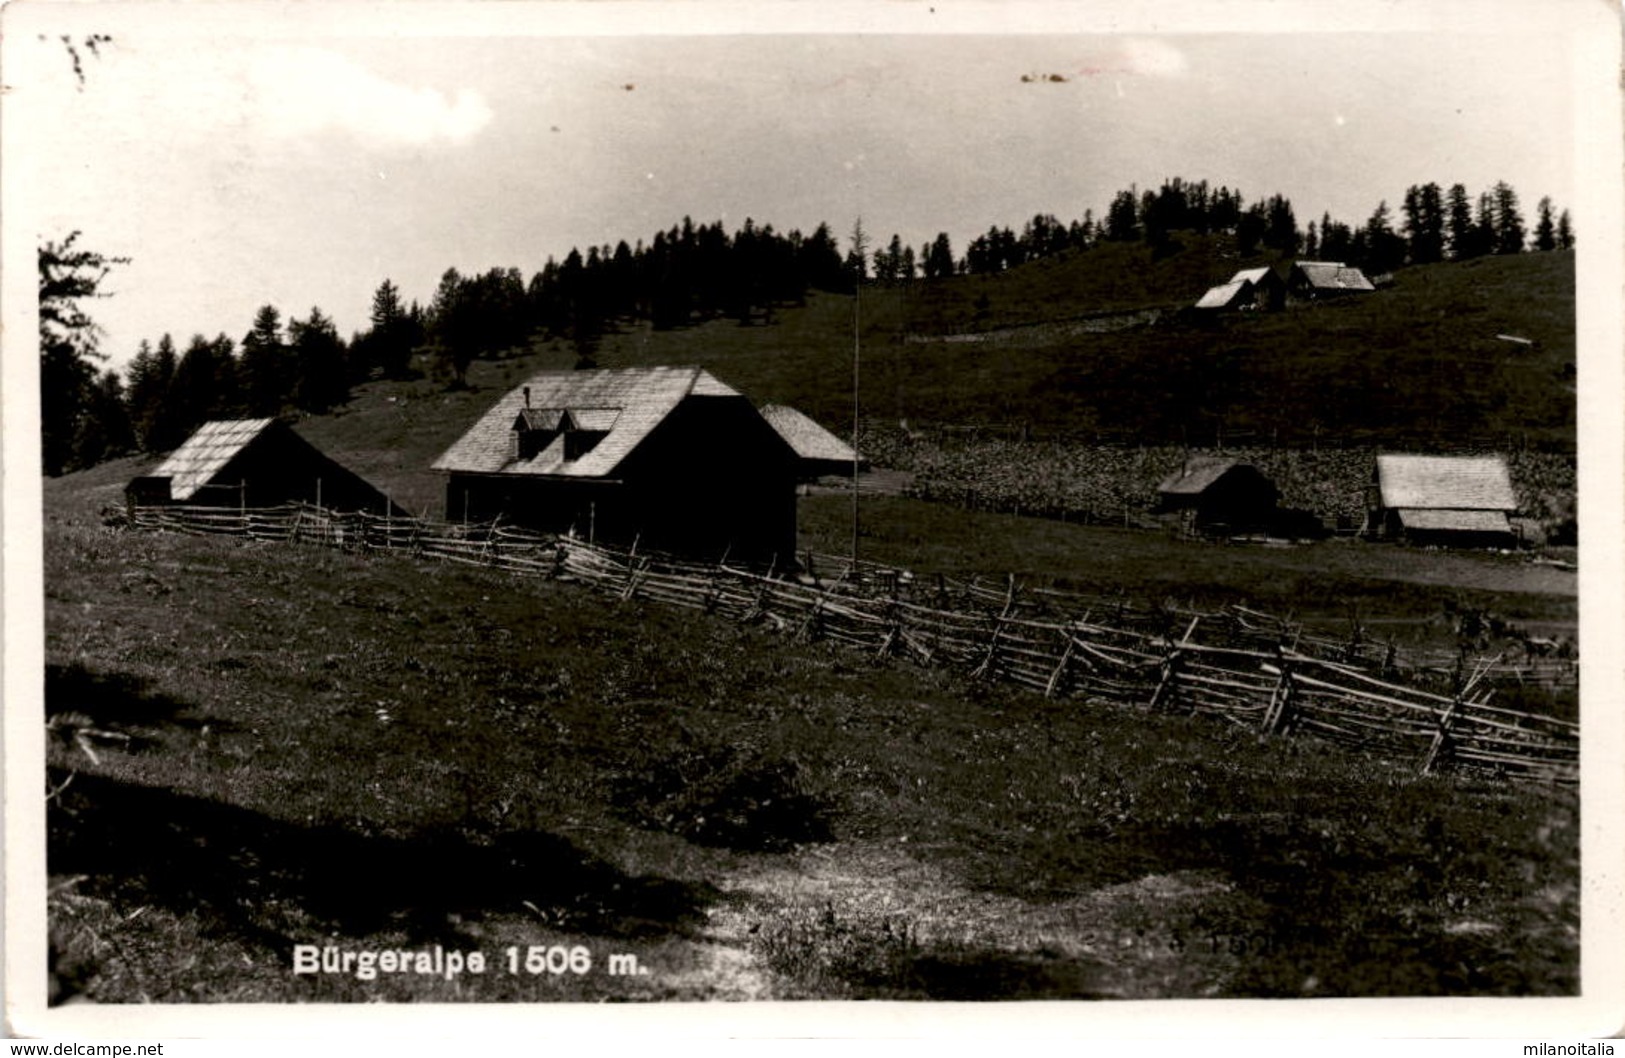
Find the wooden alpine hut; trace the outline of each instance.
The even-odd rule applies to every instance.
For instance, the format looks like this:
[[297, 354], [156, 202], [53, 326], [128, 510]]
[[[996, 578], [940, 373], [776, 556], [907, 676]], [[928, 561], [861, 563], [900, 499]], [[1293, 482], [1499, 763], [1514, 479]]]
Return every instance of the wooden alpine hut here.
[[1322, 300], [1375, 291], [1375, 287], [1360, 269], [1338, 262], [1297, 261], [1293, 266], [1286, 281], [1287, 294], [1295, 300]]
[[1239, 271], [1226, 283], [1211, 287], [1194, 306], [1198, 309], [1220, 311], [1278, 310], [1284, 307], [1287, 295], [1286, 284], [1271, 267], [1264, 266]]
[[570, 533], [595, 541], [698, 558], [767, 564], [793, 561], [796, 531], [795, 452], [746, 398], [699, 367], [654, 367], [539, 373], [501, 398], [432, 465], [447, 473], [446, 514], [449, 521], [501, 519], [547, 532]]
[[1517, 541], [1508, 517], [1518, 508], [1507, 465], [1501, 456], [1455, 456], [1379, 454], [1376, 461], [1368, 502], [1367, 534], [1377, 538], [1423, 544], [1470, 547], [1509, 547]]
[[249, 508], [278, 506], [290, 502], [306, 502], [334, 511], [406, 515], [387, 495], [316, 448], [274, 417], [206, 422], [154, 469], [133, 479], [126, 487], [126, 501], [133, 506], [178, 505]]
[[1179, 471], [1159, 483], [1158, 513], [1178, 515], [1187, 529], [1196, 532], [1218, 534], [1268, 531], [1276, 517], [1279, 491], [1272, 481], [1253, 465], [1233, 460], [1204, 459], [1188, 461]]

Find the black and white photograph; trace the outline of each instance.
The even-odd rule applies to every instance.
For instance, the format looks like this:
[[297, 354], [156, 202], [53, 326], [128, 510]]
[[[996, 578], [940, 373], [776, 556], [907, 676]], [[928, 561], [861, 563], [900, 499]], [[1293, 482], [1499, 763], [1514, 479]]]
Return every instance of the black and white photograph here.
[[242, 1023], [431, 1006], [453, 1022], [518, 1011], [543, 1026], [587, 1003], [683, 1010], [767, 1035], [869, 1035], [878, 1011], [915, 1033], [1036, 1019], [1060, 1035], [1222, 1033], [1229, 1020], [1307, 1035], [1605, 1037], [1622, 1030], [1622, 413], [1619, 11], [1594, 3], [1079, 5], [1074, 4], [182, 4], [15, 3], [3, 11], [6, 1021], [9, 1035], [171, 1034], [211, 1008], [244, 1008]]

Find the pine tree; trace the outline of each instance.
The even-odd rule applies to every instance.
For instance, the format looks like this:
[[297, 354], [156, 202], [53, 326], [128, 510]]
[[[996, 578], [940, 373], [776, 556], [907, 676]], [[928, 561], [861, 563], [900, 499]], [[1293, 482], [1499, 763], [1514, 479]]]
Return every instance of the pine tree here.
[[169, 383], [168, 375], [160, 376], [157, 359], [149, 341], [143, 339], [127, 369], [126, 403], [136, 445], [143, 451], [155, 451], [149, 439], [162, 400], [163, 394]]
[[287, 328], [292, 362], [294, 366], [293, 403], [301, 409], [315, 413], [323, 413], [349, 400], [348, 371], [345, 359], [345, 349], [333, 323], [318, 307], [313, 307], [305, 320], [291, 319]]
[[126, 393], [120, 376], [114, 370], [104, 370], [93, 383], [88, 394], [85, 415], [81, 417], [75, 448], [75, 461], [78, 466], [88, 467], [107, 459], [127, 454], [135, 450], [135, 441], [129, 417]]
[[1289, 200], [1277, 193], [1271, 196], [1265, 204], [1266, 227], [1261, 237], [1263, 244], [1285, 255], [1296, 254], [1301, 242], [1301, 236], [1297, 227], [1293, 209]]
[[1450, 255], [1452, 260], [1464, 260], [1479, 255], [1476, 251], [1476, 235], [1471, 201], [1463, 184], [1455, 183], [1449, 190], [1446, 222]]
[[250, 415], [258, 417], [279, 415], [290, 394], [292, 377], [283, 340], [280, 311], [267, 303], [257, 311], [252, 328], [242, 341], [239, 362], [239, 384], [245, 409]]
[[128, 263], [128, 259], [108, 256], [74, 246], [81, 232], [74, 231], [60, 242], [44, 241], [37, 250], [40, 359], [40, 400], [42, 458], [44, 473], [54, 476], [75, 468], [75, 449], [93, 385], [98, 377], [96, 364], [106, 358], [98, 349], [100, 330], [80, 302], [103, 296], [100, 287], [114, 264]]
[[1384, 199], [1378, 205], [1365, 225], [1364, 257], [1359, 263], [1368, 270], [1379, 273], [1389, 272], [1403, 263], [1405, 252], [1405, 240], [1393, 231], [1388, 208]]
[[1560, 249], [1567, 250], [1574, 248], [1575, 239], [1569, 211], [1565, 208], [1560, 214], [1557, 223], [1557, 244]]
[[845, 284], [842, 260], [837, 243], [827, 223], [820, 223], [802, 245], [800, 256], [800, 269], [810, 287], [818, 290], [835, 291], [842, 289]]
[[868, 279], [868, 237], [863, 227], [861, 217], [857, 217], [849, 237], [849, 249], [844, 262], [849, 284], [860, 283]]
[[412, 350], [422, 341], [421, 329], [413, 326], [403, 305], [398, 287], [386, 277], [374, 293], [369, 317], [371, 328], [368, 334], [365, 355], [358, 357], [368, 370], [376, 368], [384, 378], [401, 379], [409, 377]]
[[1495, 237], [1492, 251], [1497, 254], [1517, 254], [1524, 250], [1526, 235], [1525, 222], [1520, 212], [1516, 192], [1506, 181], [1496, 183], [1493, 192], [1493, 206], [1495, 221]]
[[1478, 257], [1494, 253], [1499, 242], [1493, 200], [1490, 193], [1480, 193], [1475, 214], [1471, 244], [1473, 252], [1470, 256]]
[[1234, 243], [1237, 254], [1245, 258], [1255, 253], [1268, 227], [1267, 213], [1263, 203], [1255, 203], [1244, 211], [1238, 219], [1235, 228]]
[[[466, 385], [466, 372], [475, 355], [475, 309], [468, 295], [468, 284], [454, 266], [443, 273], [428, 311], [428, 330], [432, 340], [432, 351], [436, 367], [449, 388], [460, 389]], [[561, 286], [579, 282], [582, 261], [580, 253], [573, 248], [561, 274]]]
[[1410, 261], [1414, 264], [1434, 263], [1444, 258], [1445, 219], [1441, 189], [1435, 182], [1420, 186], [1413, 186], [1407, 189], [1403, 207], [1405, 236], [1407, 241]]
[[165, 409], [170, 428], [178, 438], [183, 438], [208, 421], [223, 417], [226, 400], [222, 385], [223, 367], [219, 359], [217, 345], [200, 334], [194, 334], [177, 366], [165, 396]]
[[183, 412], [178, 406], [179, 402], [173, 399], [174, 379], [180, 362], [172, 337], [166, 332], [160, 339], [153, 355], [153, 377], [158, 388], [153, 401], [151, 415], [142, 441], [145, 451], [164, 452], [172, 450], [183, 442], [190, 431]]
[[931, 244], [925, 258], [924, 269], [926, 278], [950, 278], [955, 272], [955, 261], [947, 232], [939, 232]]
[[1552, 202], [1549, 195], [1541, 198], [1537, 206], [1537, 223], [1534, 235], [1533, 247], [1536, 251], [1547, 252], [1557, 248], [1557, 237]]
[[1139, 238], [1140, 230], [1136, 196], [1133, 190], [1120, 191], [1113, 199], [1108, 210], [1105, 226], [1105, 238], [1112, 241], [1134, 241]]

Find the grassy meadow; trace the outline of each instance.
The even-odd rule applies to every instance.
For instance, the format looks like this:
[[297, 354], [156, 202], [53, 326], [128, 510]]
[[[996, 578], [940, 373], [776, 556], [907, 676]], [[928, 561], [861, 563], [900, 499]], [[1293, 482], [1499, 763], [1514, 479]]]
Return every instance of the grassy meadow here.
[[[104, 1002], [854, 998], [959, 999], [1494, 994], [1572, 994], [1578, 974], [1577, 797], [1570, 791], [1435, 777], [1300, 738], [1269, 740], [1221, 723], [1041, 697], [642, 602], [617, 602], [576, 587], [403, 558], [122, 530], [100, 524], [124, 477], [111, 466], [46, 485], [47, 674], [51, 912], [57, 980], [65, 993]], [[1123, 535], [1045, 539], [1058, 523], [985, 515], [953, 530], [930, 504], [875, 507], [864, 542], [879, 557], [920, 533], [924, 564], [968, 570], [966, 538], [991, 547], [984, 564], [1027, 555], [1034, 571], [1090, 538], [1098, 547], [1069, 567], [1094, 569], [1109, 549], [1123, 583], [1142, 582], [1162, 558]], [[485, 953], [487, 973], [456, 976], [292, 974], [294, 944]], [[590, 951], [587, 972], [525, 972], [530, 948]], [[817, 545], [834, 533], [836, 496], [803, 500], [805, 541]], [[1265, 578], [1234, 557], [1206, 565], [1215, 577]], [[1573, 604], [1532, 590], [1527, 604], [1550, 616]], [[632, 955], [647, 973], [610, 973], [610, 956]], [[1201, 547], [1208, 556], [1274, 551]]]

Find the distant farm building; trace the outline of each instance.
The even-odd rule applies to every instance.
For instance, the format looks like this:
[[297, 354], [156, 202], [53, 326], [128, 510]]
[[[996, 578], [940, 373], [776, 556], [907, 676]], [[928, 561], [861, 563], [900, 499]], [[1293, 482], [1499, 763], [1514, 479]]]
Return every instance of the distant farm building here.
[[1506, 462], [1499, 456], [1464, 457], [1386, 454], [1378, 456], [1368, 502], [1367, 533], [1378, 538], [1447, 546], [1506, 547], [1516, 542], [1509, 516], [1518, 508]]
[[[796, 456], [798, 480], [808, 481], [827, 476], [852, 476], [857, 457], [852, 447], [817, 422], [798, 410], [785, 405], [766, 405], [760, 409], [762, 416], [794, 451]], [[867, 462], [858, 461], [858, 470], [867, 469]]]
[[1238, 271], [1228, 283], [1211, 287], [1194, 306], [1199, 309], [1216, 311], [1277, 310], [1284, 306], [1287, 294], [1286, 283], [1269, 266]]
[[207, 422], [151, 472], [133, 479], [126, 487], [127, 501], [134, 505], [184, 505], [226, 507], [269, 507], [291, 502], [306, 502], [341, 512], [403, 513], [385, 494], [311, 445], [285, 424], [272, 418]]
[[766, 563], [791, 559], [795, 544], [795, 453], [745, 397], [696, 366], [543, 372], [505, 395], [432, 465], [447, 472], [447, 519], [504, 520], [545, 531], [576, 534], [596, 541], [705, 558]]
[[1212, 534], [1266, 532], [1276, 520], [1279, 491], [1266, 475], [1250, 464], [1229, 460], [1210, 459], [1189, 462], [1158, 485], [1158, 513], [1177, 515], [1185, 527], [1193, 531]]
[[1376, 289], [1360, 269], [1338, 262], [1300, 261], [1294, 264], [1286, 282], [1287, 292], [1292, 298], [1299, 300], [1319, 300], [1370, 292]]

